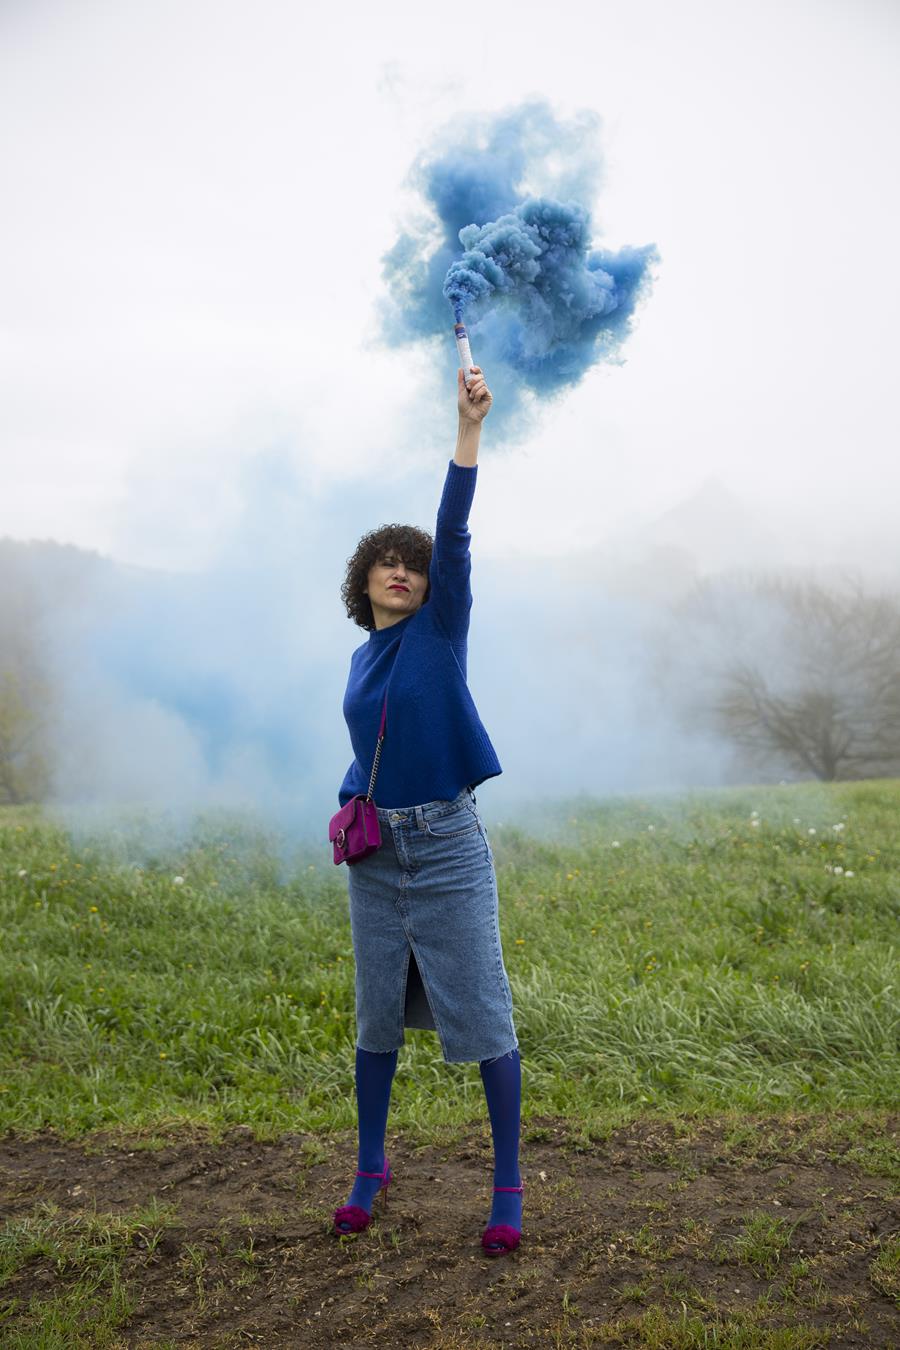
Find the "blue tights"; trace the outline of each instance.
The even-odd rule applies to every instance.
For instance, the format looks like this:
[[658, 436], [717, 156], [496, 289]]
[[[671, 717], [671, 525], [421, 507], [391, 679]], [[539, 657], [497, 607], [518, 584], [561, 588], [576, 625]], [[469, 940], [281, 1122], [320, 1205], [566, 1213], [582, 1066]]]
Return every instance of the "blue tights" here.
[[[494, 1147], [494, 1166], [493, 1185], [498, 1186], [515, 1186], [520, 1184], [518, 1161], [520, 1120], [521, 1072], [519, 1050], [515, 1049], [507, 1055], [481, 1061], [479, 1065], [488, 1107]], [[384, 1166], [384, 1143], [392, 1083], [398, 1056], [397, 1050], [385, 1053], [370, 1052], [357, 1047], [355, 1075], [359, 1131], [358, 1170], [382, 1173]], [[521, 1230], [522, 1196], [516, 1193], [502, 1192], [494, 1195], [490, 1223], [505, 1223]], [[357, 1178], [347, 1203], [361, 1206], [369, 1213], [380, 1184], [377, 1178]]]
[[[521, 1181], [518, 1164], [521, 1090], [521, 1069], [519, 1052], [517, 1048], [507, 1054], [493, 1059], [480, 1061], [479, 1065], [489, 1111], [494, 1148], [494, 1168], [493, 1185], [498, 1186], [518, 1186]], [[499, 1192], [494, 1194], [489, 1224], [507, 1224], [521, 1231], [522, 1193]]]
[[[384, 1142], [392, 1082], [398, 1058], [398, 1050], [385, 1053], [370, 1052], [357, 1047], [355, 1077], [359, 1134], [358, 1139], [358, 1170], [370, 1172], [384, 1172]], [[360, 1206], [370, 1213], [373, 1201], [381, 1185], [379, 1179], [357, 1177], [347, 1203]]]

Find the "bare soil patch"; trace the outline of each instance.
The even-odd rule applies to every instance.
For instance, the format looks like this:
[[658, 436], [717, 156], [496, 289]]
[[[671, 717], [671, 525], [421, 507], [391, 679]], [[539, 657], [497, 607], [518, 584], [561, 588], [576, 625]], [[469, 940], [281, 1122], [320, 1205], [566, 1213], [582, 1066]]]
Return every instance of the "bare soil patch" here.
[[[597, 1346], [665, 1345], [644, 1338], [648, 1314], [697, 1319], [720, 1332], [746, 1319], [760, 1334], [742, 1344], [765, 1346], [766, 1328], [810, 1328], [809, 1346], [873, 1350], [900, 1345], [900, 1288], [885, 1256], [900, 1232], [897, 1183], [858, 1164], [849, 1138], [845, 1149], [803, 1120], [755, 1119], [737, 1140], [733, 1121], [673, 1124], [647, 1120], [590, 1140], [562, 1119], [532, 1118], [523, 1125], [522, 1172], [525, 1183], [523, 1238], [517, 1253], [492, 1260], [478, 1245], [490, 1209], [491, 1149], [487, 1125], [445, 1144], [420, 1145], [389, 1129], [387, 1150], [396, 1176], [385, 1211], [377, 1200], [372, 1224], [362, 1235], [339, 1238], [332, 1233], [331, 1212], [347, 1198], [355, 1165], [355, 1139], [292, 1134], [259, 1143], [248, 1128], [235, 1128], [216, 1144], [191, 1131], [174, 1133], [159, 1147], [98, 1132], [76, 1143], [51, 1135], [0, 1138], [0, 1214], [7, 1223], [57, 1206], [59, 1222], [130, 1213], [154, 1200], [173, 1209], [166, 1220], [136, 1232], [122, 1258], [122, 1274], [138, 1304], [120, 1330], [122, 1347], [153, 1346], [165, 1341], [191, 1346], [331, 1347], [353, 1342], [370, 1347]], [[13, 1329], [33, 1294], [50, 1299], [74, 1274], [41, 1253], [29, 1257], [0, 1293], [1, 1327]], [[761, 1230], [777, 1234], [760, 1244]]]

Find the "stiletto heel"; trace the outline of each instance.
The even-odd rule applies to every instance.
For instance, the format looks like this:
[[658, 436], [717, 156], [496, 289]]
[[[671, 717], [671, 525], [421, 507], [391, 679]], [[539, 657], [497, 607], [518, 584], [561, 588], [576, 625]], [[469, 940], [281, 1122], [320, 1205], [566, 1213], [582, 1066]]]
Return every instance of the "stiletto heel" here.
[[[522, 1232], [506, 1224], [494, 1224], [485, 1228], [481, 1240], [485, 1253], [490, 1256], [497, 1256], [515, 1250], [519, 1243]], [[516, 1187], [494, 1187], [494, 1192], [509, 1192], [522, 1193], [524, 1189], [524, 1183]]]
[[[348, 1204], [336, 1209], [333, 1217], [334, 1231], [340, 1236], [365, 1230], [369, 1223], [372, 1215], [360, 1206]], [[383, 1208], [387, 1208], [387, 1189], [393, 1177], [388, 1158], [385, 1157], [384, 1170], [380, 1173], [357, 1170], [356, 1176], [381, 1179], [382, 1183], [373, 1199], [373, 1207], [378, 1195], [383, 1193]], [[348, 1227], [340, 1227], [345, 1223]]]

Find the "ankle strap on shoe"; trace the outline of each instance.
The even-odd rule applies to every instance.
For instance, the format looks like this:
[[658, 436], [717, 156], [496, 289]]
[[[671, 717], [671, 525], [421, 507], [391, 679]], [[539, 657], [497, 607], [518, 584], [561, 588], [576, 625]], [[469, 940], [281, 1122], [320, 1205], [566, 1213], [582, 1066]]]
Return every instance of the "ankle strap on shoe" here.
[[356, 1175], [360, 1177], [385, 1179], [388, 1171], [389, 1165], [387, 1158], [385, 1158], [384, 1168], [382, 1172], [368, 1172], [357, 1170]]

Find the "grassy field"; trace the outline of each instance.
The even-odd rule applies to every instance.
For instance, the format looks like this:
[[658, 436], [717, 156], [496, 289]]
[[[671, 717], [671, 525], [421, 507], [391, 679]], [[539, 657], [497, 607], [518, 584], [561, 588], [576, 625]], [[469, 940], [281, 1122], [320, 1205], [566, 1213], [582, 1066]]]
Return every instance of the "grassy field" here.
[[[672, 1149], [713, 1129], [752, 1166], [760, 1120], [802, 1123], [802, 1139], [859, 1176], [878, 1177], [883, 1200], [900, 1172], [894, 1123], [900, 1095], [898, 964], [900, 782], [782, 786], [598, 802], [583, 799], [543, 811], [527, 832], [487, 820], [497, 864], [503, 941], [523, 1062], [523, 1168], [528, 1176], [528, 1147], [558, 1146], [558, 1157], [591, 1155], [602, 1141], [642, 1139], [633, 1164], [644, 1165], [648, 1130], [668, 1130], [665, 1167], [681, 1176]], [[320, 1169], [324, 1190], [350, 1174], [355, 1117], [353, 964], [344, 875], [320, 848], [296, 859], [287, 874], [272, 840], [237, 821], [201, 821], [188, 847], [152, 854], [116, 840], [77, 844], [35, 809], [0, 811], [0, 1135], [33, 1158], [52, 1144], [83, 1160], [102, 1146], [153, 1149], [235, 1147], [235, 1128], [248, 1128], [257, 1148], [295, 1140], [291, 1193], [302, 1211]], [[167, 1227], [138, 1182], [127, 1215], [105, 1225], [103, 1291], [113, 1320], [82, 1342], [76, 1297], [70, 1322], [58, 1334], [47, 1319], [70, 1316], [55, 1284], [27, 1313], [17, 1277], [55, 1264], [72, 1241], [95, 1253], [97, 1214], [79, 1224], [38, 1186], [35, 1172], [0, 1239], [0, 1265], [17, 1293], [6, 1306], [11, 1345], [168, 1344], [160, 1324], [136, 1340], [123, 1331], [136, 1306], [110, 1274], [117, 1243], [133, 1251], [134, 1234]], [[434, 1033], [411, 1031], [400, 1055], [388, 1135], [421, 1158], [475, 1157], [487, 1164], [484, 1099], [477, 1065], [444, 1065]], [[553, 1321], [558, 1344], [755, 1347], [889, 1344], [889, 1340], [824, 1337], [831, 1323], [796, 1321], [805, 1338], [777, 1340], [765, 1319], [724, 1323], [717, 1302], [698, 1308], [686, 1297], [678, 1340], [664, 1301], [649, 1296], [626, 1317], [627, 1328], [585, 1340], [584, 1312]], [[870, 1237], [866, 1290], [889, 1307], [900, 1289], [897, 1230]], [[429, 1324], [425, 1341], [394, 1330], [392, 1344], [491, 1345], [489, 1316], [486, 1323]], [[271, 1329], [267, 1344], [328, 1344], [321, 1322], [296, 1342]], [[239, 1344], [238, 1330], [218, 1324], [200, 1344]], [[312, 1206], [313, 1248], [327, 1229], [327, 1209]], [[787, 1230], [764, 1227], [747, 1241], [788, 1242]], [[516, 1335], [538, 1324], [511, 1319]], [[243, 1273], [260, 1273], [248, 1255]]]
[[[887, 1106], [900, 1100], [897, 937], [900, 914], [900, 787], [894, 781], [835, 786], [811, 815], [799, 787], [731, 792], [668, 802], [582, 803], [559, 819], [557, 838], [538, 839], [491, 827], [501, 898], [501, 925], [527, 1082], [527, 1111], [566, 1114], [587, 1122], [611, 1109], [707, 1112], [730, 1108]], [[354, 990], [345, 876], [322, 851], [284, 884], [266, 839], [209, 831], [190, 850], [137, 867], [85, 846], [80, 852], [31, 812], [5, 811], [0, 832], [2, 901], [0, 1127], [27, 1131], [49, 1125], [71, 1134], [103, 1125], [182, 1121], [320, 1130], [353, 1125]], [[483, 1096], [477, 1065], [444, 1065], [434, 1033], [411, 1032], [401, 1058], [392, 1106], [395, 1123], [422, 1131], [480, 1115]]]

